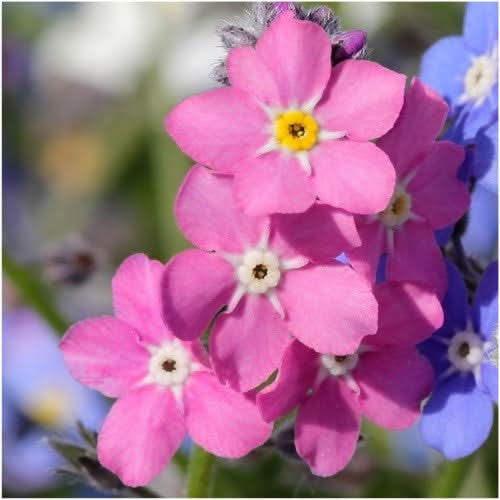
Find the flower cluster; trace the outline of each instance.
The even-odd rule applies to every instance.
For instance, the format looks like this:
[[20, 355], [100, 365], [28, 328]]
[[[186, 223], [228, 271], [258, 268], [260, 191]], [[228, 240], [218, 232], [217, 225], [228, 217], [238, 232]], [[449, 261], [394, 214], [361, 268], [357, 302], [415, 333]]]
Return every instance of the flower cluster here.
[[[77, 380], [117, 400], [98, 435], [98, 459], [130, 486], [148, 483], [171, 459], [187, 432], [198, 445], [218, 456], [236, 458], [263, 444], [270, 436], [274, 422], [296, 409], [295, 442], [297, 453], [317, 476], [332, 475], [346, 466], [356, 450], [362, 416], [386, 429], [404, 429], [419, 420], [422, 402], [432, 393], [422, 420], [422, 434], [428, 442], [453, 458], [456, 448], [449, 444], [456, 427], [440, 433], [440, 425], [461, 405], [470, 385], [477, 401], [493, 397], [498, 372], [490, 365], [493, 312], [483, 308], [484, 300], [493, 301], [492, 270], [478, 292], [473, 330], [467, 329], [455, 293], [464, 298], [436, 241], [435, 232], [455, 224], [469, 208], [468, 186], [457, 175], [466, 155], [462, 146], [438, 138], [448, 114], [448, 105], [435, 90], [415, 78], [405, 93], [405, 76], [372, 62], [355, 58], [360, 51], [346, 50], [342, 62], [331, 56], [339, 52], [334, 28], [287, 4], [273, 8], [269, 21], [250, 42], [228, 47], [227, 85], [184, 100], [166, 116], [165, 127], [182, 150], [195, 160], [178, 193], [174, 212], [181, 231], [196, 248], [179, 253], [165, 265], [139, 254], [127, 258], [112, 280], [115, 316], [90, 319], [73, 325], [60, 344], [70, 371]], [[480, 414], [481, 438], [490, 431], [491, 405]], [[443, 412], [449, 384], [461, 393]], [[443, 345], [448, 367], [435, 379], [434, 372], [441, 370]], [[208, 353], [199, 338], [209, 332]], [[430, 363], [419, 351], [431, 351]]]

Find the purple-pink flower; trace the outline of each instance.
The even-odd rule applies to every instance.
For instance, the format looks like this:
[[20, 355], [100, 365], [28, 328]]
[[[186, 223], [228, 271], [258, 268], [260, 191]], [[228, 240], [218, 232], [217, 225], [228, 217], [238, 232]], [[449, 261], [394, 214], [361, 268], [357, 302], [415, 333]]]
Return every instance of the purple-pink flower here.
[[227, 310], [216, 319], [210, 338], [210, 352], [216, 372], [220, 378], [239, 390], [248, 391], [262, 382], [276, 369], [293, 334], [304, 343], [319, 351], [349, 354], [355, 350], [364, 336], [374, 334], [377, 326], [377, 303], [366, 281], [348, 266], [335, 262], [334, 258], [343, 251], [359, 244], [352, 216], [325, 205], [316, 204], [303, 214], [250, 217], [239, 211], [233, 198], [231, 177], [215, 174], [203, 166], [195, 166], [190, 171], [180, 189], [175, 208], [178, 224], [188, 239], [199, 248], [185, 251], [174, 257], [166, 267], [163, 282], [163, 306], [164, 318], [172, 332], [185, 341], [201, 336], [217, 313], [227, 306]]
[[364, 338], [360, 347], [349, 355], [339, 355], [333, 350], [321, 355], [296, 340], [292, 342], [285, 353], [277, 380], [257, 394], [257, 402], [265, 420], [273, 421], [298, 407], [295, 429], [295, 441], [297, 452], [317, 476], [330, 476], [344, 468], [354, 454], [360, 430], [361, 416], [386, 429], [404, 429], [414, 424], [420, 415], [420, 404], [432, 389], [433, 371], [431, 365], [418, 352], [415, 345], [431, 335], [443, 322], [443, 314], [437, 295], [413, 284], [393, 282], [375, 286], [374, 292], [379, 304], [380, 315], [377, 334]]
[[178, 105], [166, 118], [166, 128], [182, 150], [196, 161], [221, 173], [234, 175], [235, 200], [247, 215], [305, 212], [318, 198], [324, 203], [356, 214], [369, 214], [384, 210], [394, 189], [394, 169], [387, 155], [370, 141], [389, 132], [403, 105], [405, 77], [372, 62], [349, 60], [331, 67], [331, 43], [325, 31], [313, 22], [295, 19], [292, 10], [280, 14], [258, 40], [255, 48], [243, 47], [230, 50], [227, 63], [230, 87], [216, 89], [187, 99]]
[[72, 376], [82, 383], [110, 397], [119, 398], [110, 411], [99, 434], [97, 450], [99, 462], [118, 475], [125, 484], [132, 486], [145, 485], [167, 465], [188, 432], [193, 441], [215, 455], [232, 458], [241, 457], [263, 443], [270, 436], [271, 426], [263, 421], [252, 399], [220, 384], [213, 372], [200, 342], [183, 342], [175, 338], [165, 326], [161, 317], [160, 287], [164, 266], [140, 253], [128, 258], [117, 271], [113, 281], [113, 298], [116, 317], [107, 316], [82, 321], [71, 327], [61, 342], [64, 359]]
[[394, 128], [378, 141], [377, 145], [388, 154], [396, 170], [397, 180], [392, 198], [384, 210], [374, 215], [357, 217], [358, 228], [362, 242], [361, 246], [348, 252], [349, 260], [353, 267], [373, 281], [380, 256], [387, 253], [386, 276], [388, 280], [405, 281], [415, 281], [431, 287], [442, 297], [446, 291], [447, 283], [446, 270], [443, 257], [434, 235], [434, 230], [445, 228], [460, 218], [465, 212], [469, 204], [469, 195], [466, 185], [457, 178], [457, 171], [464, 159], [464, 151], [462, 147], [448, 141], [436, 141], [446, 119], [448, 108], [444, 100], [435, 92], [418, 79], [414, 79], [406, 95], [404, 106]]

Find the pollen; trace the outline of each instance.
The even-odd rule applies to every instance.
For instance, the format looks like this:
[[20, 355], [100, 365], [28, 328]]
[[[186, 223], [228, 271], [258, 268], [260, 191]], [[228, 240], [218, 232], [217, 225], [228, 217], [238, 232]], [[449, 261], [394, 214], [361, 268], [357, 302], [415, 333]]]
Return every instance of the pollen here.
[[312, 149], [318, 141], [319, 127], [316, 121], [311, 115], [298, 110], [291, 110], [278, 116], [275, 122], [275, 136], [277, 141], [284, 147], [293, 151], [304, 151]]
[[411, 197], [401, 186], [397, 185], [389, 203], [384, 211], [380, 212], [379, 217], [382, 222], [388, 227], [393, 227], [400, 226], [408, 220], [412, 204], [411, 201]]

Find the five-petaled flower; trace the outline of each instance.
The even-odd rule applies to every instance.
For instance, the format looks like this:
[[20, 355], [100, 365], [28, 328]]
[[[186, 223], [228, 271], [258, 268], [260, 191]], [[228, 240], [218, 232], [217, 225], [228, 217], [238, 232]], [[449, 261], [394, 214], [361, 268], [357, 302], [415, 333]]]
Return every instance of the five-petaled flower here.
[[445, 321], [443, 327], [419, 347], [433, 364], [436, 374], [436, 385], [430, 399], [424, 407], [420, 428], [423, 439], [430, 445], [440, 451], [449, 459], [456, 459], [469, 455], [481, 446], [488, 436], [493, 424], [493, 402], [498, 403], [498, 358], [497, 346], [498, 324], [498, 263], [494, 262], [485, 271], [475, 295], [472, 311], [468, 313], [467, 292], [464, 282], [459, 272], [451, 263], [447, 262], [449, 288], [443, 302]]
[[443, 126], [447, 113], [447, 104], [429, 87], [414, 79], [407, 93], [403, 108], [394, 128], [378, 141], [378, 145], [389, 155], [396, 169], [397, 181], [391, 200], [384, 210], [374, 215], [356, 217], [362, 245], [348, 252], [349, 262], [373, 282], [381, 254], [387, 254], [386, 277], [392, 281], [415, 281], [431, 287], [442, 297], [446, 291], [447, 282], [444, 260], [434, 235], [434, 230], [444, 228], [456, 221], [465, 213], [469, 203], [469, 196], [466, 185], [457, 178], [457, 171], [464, 159], [464, 151], [462, 147], [447, 141], [435, 141]]
[[166, 128], [182, 150], [195, 160], [221, 173], [234, 175], [234, 193], [239, 206], [249, 215], [305, 212], [318, 198], [323, 202], [353, 213], [367, 214], [382, 210], [390, 198], [394, 185], [394, 170], [388, 158], [371, 140], [381, 136], [393, 126], [403, 103], [405, 77], [372, 62], [349, 60], [331, 67], [331, 43], [325, 31], [313, 22], [294, 19], [292, 11], [286, 11], [279, 15], [259, 39], [255, 48], [247, 47], [231, 49], [227, 63], [230, 87], [216, 89], [187, 99], [174, 108], [166, 119]]
[[375, 287], [374, 292], [379, 304], [380, 312], [378, 330], [375, 335], [366, 337], [358, 349], [349, 355], [339, 355], [335, 353], [319, 354], [295, 340], [286, 350], [277, 380], [257, 394], [257, 403], [265, 420], [273, 421], [299, 406], [296, 422], [295, 440], [297, 452], [308, 464], [314, 473], [321, 476], [329, 476], [344, 468], [351, 458], [356, 448], [362, 415], [383, 428], [392, 429], [404, 429], [414, 424], [420, 414], [420, 403], [431, 391], [433, 379], [432, 367], [417, 351], [416, 344], [429, 336], [442, 324], [443, 318], [442, 308], [436, 295], [411, 283], [385, 283]]
[[263, 443], [270, 435], [271, 427], [262, 420], [254, 403], [249, 398], [219, 383], [210, 366], [208, 359], [200, 342], [183, 342], [175, 338], [165, 326], [161, 317], [160, 284], [164, 266], [140, 253], [128, 258], [118, 270], [113, 280], [113, 297], [116, 317], [107, 316], [82, 321], [71, 327], [61, 342], [64, 359], [72, 376], [82, 383], [110, 397], [119, 398], [110, 411], [99, 434], [97, 450], [99, 461], [106, 467], [117, 474], [124, 483], [131, 486], [147, 484], [167, 465], [188, 432], [194, 441], [215, 455], [232, 458], [241, 457]]
[[353, 269], [333, 260], [339, 253], [360, 243], [351, 215], [318, 203], [303, 214], [295, 214], [253, 217], [246, 216], [236, 207], [229, 177], [216, 174], [201, 166], [195, 166], [188, 174], [179, 192], [175, 210], [179, 226], [190, 241], [200, 248], [185, 251], [173, 257], [167, 266], [163, 281], [163, 306], [164, 318], [172, 332], [181, 339], [190, 340], [201, 335], [214, 317], [226, 305], [228, 309], [216, 319], [210, 338], [210, 352], [217, 375], [237, 389], [247, 391], [264, 381], [280, 363], [282, 355], [293, 335], [314, 349], [348, 354], [355, 350], [364, 336], [375, 333], [377, 322], [377, 304], [369, 286]]

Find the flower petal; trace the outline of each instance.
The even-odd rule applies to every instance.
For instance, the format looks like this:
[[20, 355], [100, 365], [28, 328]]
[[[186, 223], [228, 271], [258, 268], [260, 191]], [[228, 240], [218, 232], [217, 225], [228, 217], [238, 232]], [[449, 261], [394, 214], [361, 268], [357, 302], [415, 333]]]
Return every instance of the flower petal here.
[[498, 367], [492, 364], [486, 362], [481, 365], [481, 384], [485, 387], [493, 401], [498, 404]]
[[342, 381], [328, 377], [298, 411], [296, 423], [296, 446], [298, 454], [304, 459], [315, 475], [324, 477], [332, 475], [343, 469], [352, 458], [356, 449], [360, 428], [361, 415], [357, 398], [348, 386]]
[[272, 73], [281, 97], [281, 102], [275, 104], [287, 107], [302, 106], [320, 97], [329, 79], [331, 64], [331, 44], [327, 34], [321, 27], [314, 23], [295, 19], [293, 12], [285, 12], [277, 17], [259, 39], [256, 45], [257, 56]]
[[386, 271], [387, 281], [414, 281], [434, 290], [440, 298], [447, 290], [447, 281], [446, 270], [443, 257], [430, 227], [419, 222], [407, 221], [401, 229], [394, 232], [394, 251], [388, 255]]
[[362, 245], [347, 252], [349, 262], [358, 273], [367, 279], [369, 283], [374, 283], [376, 276], [378, 265], [381, 255], [385, 253], [386, 247], [386, 232], [384, 227], [379, 220], [375, 220], [366, 224], [359, 223], [358, 230], [361, 240]]
[[267, 142], [268, 138], [266, 127], [268, 120], [264, 112], [253, 99], [246, 93], [231, 87], [225, 87], [212, 90], [184, 100], [173, 109], [166, 118], [165, 125], [167, 131], [183, 151], [197, 162], [211, 167], [223, 173], [234, 173], [237, 163], [246, 158], [255, 156], [256, 152]]
[[320, 144], [311, 154], [311, 163], [313, 167], [313, 181], [320, 200], [335, 207], [357, 214], [371, 214], [379, 212], [385, 209], [393, 193], [395, 182], [395, 171], [387, 155], [371, 142], [358, 142], [347, 140], [331, 140]]
[[172, 336], [165, 326], [162, 318], [161, 299], [161, 282], [165, 266], [158, 261], [150, 259], [145, 254], [136, 254], [127, 258], [116, 271], [112, 281], [113, 303], [116, 316], [120, 319], [136, 328], [143, 339], [149, 343], [155, 345], [159, 344], [162, 340], [171, 338]]
[[350, 354], [356, 350], [364, 336], [374, 334], [377, 328], [378, 310], [376, 301], [367, 282], [348, 266], [336, 262], [329, 265], [309, 265], [303, 268], [285, 273], [278, 289], [278, 295], [286, 315], [285, 319], [290, 329], [300, 341], [319, 352], [326, 352], [341, 355]]
[[265, 421], [271, 422], [285, 415], [296, 407], [306, 397], [307, 391], [313, 384], [318, 373], [319, 365], [319, 357], [317, 353], [295, 340], [289, 345], [284, 354], [282, 363], [276, 380], [257, 394], [257, 404]]
[[476, 331], [481, 332], [483, 338], [487, 339], [498, 333], [498, 261], [495, 261], [484, 271], [474, 297], [473, 316]]
[[236, 391], [247, 392], [263, 382], [278, 368], [285, 350], [291, 339], [291, 335], [284, 322], [279, 316], [266, 296], [261, 294], [247, 294], [239, 303], [235, 310], [230, 314], [221, 314], [216, 321], [210, 339], [210, 351], [214, 368], [221, 382], [228, 382]]
[[366, 338], [366, 344], [380, 348], [408, 347], [413, 346], [431, 336], [443, 323], [443, 311], [439, 300], [435, 294], [426, 289], [411, 283], [387, 282], [374, 287], [374, 294], [379, 305], [379, 320], [377, 334]]
[[234, 179], [234, 190], [236, 201], [246, 215], [255, 216], [277, 213], [301, 213], [308, 209], [315, 201], [315, 196], [309, 178], [293, 156], [287, 157], [281, 152], [272, 152], [240, 165]]
[[186, 410], [186, 424], [190, 435], [195, 442], [211, 453], [226, 458], [240, 458], [265, 442], [271, 434], [272, 426], [264, 422], [255, 404], [247, 397], [219, 383], [214, 375], [207, 373], [195, 373], [190, 379], [184, 393], [184, 402]]
[[405, 101], [403, 107], [394, 127], [376, 143], [376, 144], [388, 154], [396, 170], [399, 179], [403, 179], [418, 163], [433, 144], [443, 127], [448, 113], [448, 106], [441, 96], [434, 90], [417, 78], [414, 78], [410, 87], [405, 96]]
[[448, 285], [446, 294], [443, 300], [443, 306], [445, 313], [445, 326], [447, 331], [464, 330], [467, 328], [468, 304], [468, 292], [462, 274], [455, 265], [451, 261], [446, 260], [446, 266]]
[[369, 352], [362, 354], [353, 375], [361, 390], [359, 402], [362, 414], [368, 419], [381, 427], [388, 429], [404, 429], [414, 424], [420, 416], [420, 406], [422, 401], [431, 391], [434, 378], [433, 369], [429, 362], [419, 354], [415, 347], [407, 347], [399, 349], [386, 349], [375, 352]]
[[337, 65], [332, 69], [330, 79], [320, 102], [314, 112], [320, 121], [322, 128], [333, 131], [345, 131], [350, 139], [363, 141], [378, 138], [391, 129], [399, 114], [403, 104], [405, 83], [406, 77], [373, 62], [356, 60], [348, 60]]
[[246, 248], [256, 246], [260, 239], [268, 223], [267, 219], [263, 217], [247, 217], [239, 210], [234, 201], [231, 177], [219, 175], [197, 164], [188, 172], [178, 192], [175, 207], [175, 212], [179, 227], [190, 241], [195, 245], [207, 251], [216, 250], [221, 250], [232, 253], [242, 253]]
[[466, 3], [464, 22], [464, 28], [463, 30], [465, 43], [478, 55], [489, 53], [493, 50], [498, 38], [498, 4], [495, 2], [482, 2], [472, 3]]
[[426, 219], [433, 229], [441, 229], [458, 220], [466, 211], [469, 205], [470, 199], [466, 184], [457, 178], [457, 172], [464, 159], [464, 148], [448, 141], [442, 141], [433, 145], [416, 172], [415, 176], [408, 186], [408, 191], [412, 197], [412, 212]]
[[136, 388], [114, 404], [103, 425], [98, 437], [97, 451], [99, 460], [104, 466], [119, 476], [123, 483], [129, 486], [140, 486], [149, 483], [169, 462], [184, 438], [186, 432], [183, 418], [180, 412], [175, 399], [170, 390], [151, 384]]
[[147, 375], [149, 356], [148, 352], [141, 344], [139, 334], [133, 327], [114, 317], [101, 317], [80, 321], [71, 327], [61, 341], [60, 347], [70, 374], [81, 383], [101, 392], [109, 397], [119, 397], [127, 392]]
[[274, 231], [271, 237], [271, 248], [279, 253], [281, 258], [291, 258], [299, 255], [307, 257], [310, 261], [321, 262], [330, 262], [342, 252], [360, 245], [360, 241], [353, 216], [341, 210], [336, 210], [329, 206], [316, 203], [303, 214], [274, 215], [272, 219], [272, 226]]
[[164, 318], [174, 335], [183, 340], [191, 340], [200, 336], [218, 311], [229, 302], [232, 294], [236, 287], [234, 268], [217, 255], [194, 249], [182, 252], [171, 259], [166, 267], [162, 284], [162, 297]]
[[466, 456], [474, 452], [482, 445], [489, 435], [493, 421], [493, 411], [491, 399], [475, 383], [472, 375], [464, 377], [460, 373], [446, 379], [435, 388], [433, 393], [424, 408], [420, 424], [421, 434], [425, 442], [442, 453], [448, 460], [455, 460]]

